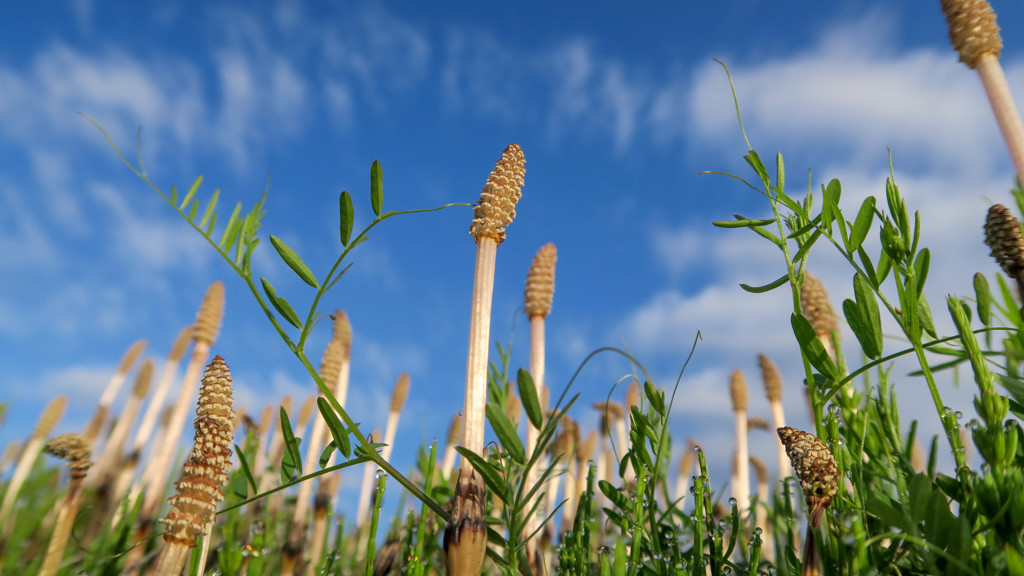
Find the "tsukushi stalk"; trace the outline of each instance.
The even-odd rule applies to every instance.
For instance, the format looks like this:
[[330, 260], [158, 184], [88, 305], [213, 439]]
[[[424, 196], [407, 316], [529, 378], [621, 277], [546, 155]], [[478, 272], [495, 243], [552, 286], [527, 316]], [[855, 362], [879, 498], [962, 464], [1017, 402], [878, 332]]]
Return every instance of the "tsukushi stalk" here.
[[[176, 576], [181, 573], [189, 554], [199, 538], [207, 536], [213, 523], [217, 505], [224, 499], [223, 488], [227, 482], [234, 435], [233, 389], [230, 371], [222, 357], [216, 356], [207, 367], [202, 379], [194, 424], [194, 443], [190, 454], [175, 485], [178, 493], [169, 499], [171, 509], [163, 520], [166, 530], [163, 535], [164, 546], [148, 573], [152, 576]], [[200, 565], [198, 573], [204, 573]]]
[[[505, 229], [515, 217], [515, 209], [520, 197], [525, 175], [525, 160], [521, 147], [512, 143], [505, 150], [488, 178], [474, 211], [470, 233], [477, 244], [474, 283], [471, 310], [464, 411], [463, 448], [479, 455], [483, 453], [488, 362], [488, 351], [490, 344], [490, 319], [497, 248], [505, 239]], [[479, 574], [486, 552], [487, 532], [484, 514], [486, 498], [484, 482], [466, 459], [462, 459], [449, 519], [444, 535], [444, 549], [449, 574]]]

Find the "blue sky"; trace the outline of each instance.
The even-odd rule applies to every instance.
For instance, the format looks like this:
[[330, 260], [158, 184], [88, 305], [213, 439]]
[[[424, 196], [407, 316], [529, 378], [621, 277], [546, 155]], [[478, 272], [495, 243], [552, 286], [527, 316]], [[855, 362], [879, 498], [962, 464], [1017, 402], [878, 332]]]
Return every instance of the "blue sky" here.
[[[474, 201], [504, 146], [517, 141], [528, 159], [523, 199], [498, 255], [492, 338], [507, 344], [515, 333], [513, 366], [526, 366], [527, 324], [520, 311], [525, 274], [538, 247], [554, 241], [559, 251], [554, 308], [548, 320], [548, 383], [558, 392], [587, 353], [601, 346], [628, 346], [664, 386], [671, 386], [698, 329], [703, 335], [673, 413], [673, 435], [710, 445], [717, 477], [724, 481], [732, 428], [727, 383], [731, 369], [744, 369], [752, 388], [752, 413], [767, 416], [754, 358], [762, 351], [775, 359], [787, 377], [786, 406], [793, 425], [807, 427], [796, 347], [788, 328], [788, 292], [748, 295], [737, 285], [765, 283], [783, 273], [782, 258], [754, 234], [713, 228], [709, 222], [736, 214], [765, 217], [770, 210], [759, 196], [728, 178], [697, 174], [704, 169], [746, 174], [742, 141], [721, 60], [733, 73], [748, 134], [764, 158], [784, 152], [792, 193], [837, 177], [844, 183], [844, 206], [883, 192], [890, 148], [900, 190], [924, 220], [923, 242], [935, 252], [929, 297], [943, 327], [945, 293], [969, 294], [974, 271], [995, 272], [982, 243], [981, 227], [989, 201], [1009, 202], [1010, 165], [976, 75], [956, 61], [937, 3], [724, 1], [635, 3], [260, 3], [96, 3], [86, 1], [5, 4], [0, 22], [0, 360], [9, 415], [0, 431], [0, 446], [27, 434], [44, 402], [61, 392], [74, 400], [60, 431], [81, 429], [124, 350], [139, 337], [149, 339], [148, 354], [159, 362], [213, 280], [227, 284], [227, 316], [214, 352], [225, 357], [236, 379], [238, 403], [256, 411], [287, 394], [301, 399], [315, 390], [257, 308], [244, 286], [159, 198], [121, 164], [99, 133], [76, 113], [95, 117], [127, 151], [140, 125], [149, 176], [165, 190], [205, 176], [204, 195], [221, 188], [221, 206], [253, 203], [271, 178], [263, 233], [281, 236], [321, 276], [338, 255], [336, 196], [345, 189], [355, 196], [358, 229], [369, 220], [368, 171], [374, 158], [384, 166], [385, 209], [411, 209]], [[419, 443], [441, 438], [462, 402], [474, 251], [468, 207], [387, 221], [352, 256], [353, 268], [324, 301], [323, 310], [345, 309], [354, 329], [350, 411], [370, 430], [384, 425], [391, 386], [402, 371], [413, 381], [395, 450], [398, 467], [408, 466]], [[1024, 94], [1024, 50], [1014, 29], [1024, 15], [1018, 2], [995, 2], [1006, 44], [1002, 61], [1015, 94]], [[601, 400], [630, 367], [602, 357], [575, 384], [584, 397], [575, 417], [592, 425], [591, 402]], [[253, 263], [299, 310], [308, 306], [311, 294], [263, 242]], [[838, 303], [851, 292], [851, 274], [823, 247], [810, 263]], [[933, 431], [937, 420], [919, 381], [900, 388], [906, 413]], [[969, 412], [967, 386], [946, 398]], [[329, 333], [323, 328], [309, 345], [316, 360]], [[856, 357], [856, 341], [848, 334], [847, 357]], [[762, 434], [753, 444], [767, 450], [772, 439]]]

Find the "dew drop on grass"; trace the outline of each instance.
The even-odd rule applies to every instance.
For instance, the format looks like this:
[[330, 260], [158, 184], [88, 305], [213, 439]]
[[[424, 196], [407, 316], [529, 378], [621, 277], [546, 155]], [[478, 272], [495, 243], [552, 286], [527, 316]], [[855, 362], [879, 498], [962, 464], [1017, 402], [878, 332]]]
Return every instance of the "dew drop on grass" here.
[[378, 469], [375, 474], [375, 478], [379, 480], [381, 478], [385, 476], [386, 476], [386, 472], [382, 469]]
[[738, 500], [734, 497], [730, 497], [728, 502], [729, 502], [730, 507], [737, 507], [738, 505]]
[[756, 527], [754, 531], [754, 534], [759, 537], [763, 534], [763, 532], [762, 528], [758, 527]]

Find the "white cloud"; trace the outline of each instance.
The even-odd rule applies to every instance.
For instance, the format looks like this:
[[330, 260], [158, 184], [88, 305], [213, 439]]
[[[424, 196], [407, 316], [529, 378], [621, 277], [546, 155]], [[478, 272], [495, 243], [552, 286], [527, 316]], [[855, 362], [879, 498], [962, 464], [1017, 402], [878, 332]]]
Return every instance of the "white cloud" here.
[[85, 54], [60, 43], [51, 45], [34, 56], [27, 71], [22, 72], [0, 66], [0, 79], [6, 88], [0, 96], [0, 113], [9, 120], [0, 129], [0, 136], [37, 147], [41, 142], [58, 141], [72, 134], [96, 146], [106, 146], [93, 127], [76, 115], [79, 111], [90, 116], [104, 127], [118, 143], [124, 143], [134, 136], [137, 126], [144, 125], [160, 136], [155, 141], [171, 136], [181, 145], [189, 146], [198, 127], [204, 125], [204, 112], [198, 72], [191, 66], [179, 61], [156, 59], [144, 61], [116, 50], [109, 50], [96, 54]]
[[110, 219], [107, 229], [115, 252], [125, 264], [125, 268], [140, 273], [147, 274], [155, 269], [165, 269], [182, 265], [193, 268], [209, 263], [214, 253], [204, 239], [186, 228], [186, 222], [147, 217], [132, 209], [123, 192], [106, 184], [96, 184], [91, 187], [90, 197]]
[[[746, 128], [755, 145], [766, 142], [784, 149], [812, 149], [824, 146], [850, 156], [853, 164], [875, 157], [887, 147], [892, 147], [898, 157], [914, 158], [933, 170], [948, 171], [951, 165], [980, 174], [1002, 164], [1006, 157], [980, 83], [975, 74], [956, 62], [955, 54], [948, 50], [924, 49], [892, 55], [881, 50], [891, 42], [871, 31], [875, 21], [870, 18], [852, 25], [840, 25], [823, 34], [818, 45], [791, 57], [781, 57], [762, 62], [730, 66]], [[689, 121], [703, 142], [731, 145], [738, 130], [736, 116], [725, 75], [718, 63], [708, 63], [695, 71]], [[1019, 74], [1017, 63], [1009, 63], [1013, 78]], [[836, 37], [855, 37], [855, 41], [835, 41]], [[1017, 83], [1019, 93], [1024, 85]]]
[[0, 251], [4, 256], [0, 261], [0, 268], [7, 270], [35, 266], [53, 266], [58, 259], [58, 248], [40, 217], [36, 213], [37, 205], [29, 201], [33, 196], [11, 182], [2, 182], [0, 186], [5, 192], [0, 195]]

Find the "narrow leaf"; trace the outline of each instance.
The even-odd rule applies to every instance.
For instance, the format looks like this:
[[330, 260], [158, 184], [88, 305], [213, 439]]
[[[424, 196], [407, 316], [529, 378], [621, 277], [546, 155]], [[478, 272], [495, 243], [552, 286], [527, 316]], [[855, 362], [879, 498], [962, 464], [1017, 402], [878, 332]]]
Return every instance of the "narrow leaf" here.
[[525, 463], [525, 451], [513, 424], [496, 403], [491, 402], [486, 405], [486, 416], [492, 427], [501, 445], [515, 462], [521, 465]]
[[327, 467], [330, 462], [332, 456], [336, 449], [336, 442], [333, 440], [331, 440], [322, 452], [319, 459], [318, 463], [321, 470]]
[[290, 422], [288, 415], [284, 407], [280, 407], [280, 427], [284, 441], [285, 450], [282, 459], [281, 477], [284, 482], [290, 481], [294, 476], [301, 475], [301, 454], [299, 450], [299, 439], [295, 437]]
[[235, 496], [241, 500], [244, 500], [248, 498], [248, 485], [245, 477], [241, 475], [237, 475], [231, 482], [231, 489]]
[[758, 175], [766, 189], [770, 186], [770, 177], [765, 167], [756, 151], [750, 149], [749, 154], [744, 156], [744, 160], [751, 166]]
[[865, 356], [871, 359], [878, 358], [879, 352], [875, 347], [875, 339], [863, 318], [859, 309], [855, 301], [850, 299], [845, 299], [842, 304], [843, 312], [849, 326], [860, 344]]
[[793, 257], [793, 262], [798, 262], [803, 259], [814, 244], [821, 235], [822, 231], [821, 229], [816, 229], [804, 243]]
[[739, 228], [757, 226], [766, 226], [774, 223], [775, 219], [767, 219], [755, 220], [742, 218], [737, 215], [735, 220], [717, 221], [713, 221], [712, 224], [717, 227], [724, 228]]
[[784, 274], [783, 276], [765, 285], [753, 287], [746, 284], [741, 283], [740, 287], [744, 290], [751, 293], [762, 293], [767, 292], [786, 284], [789, 278], [788, 274]]
[[991, 317], [992, 295], [990, 290], [988, 281], [984, 274], [979, 272], [974, 275], [974, 287], [976, 298], [976, 306], [979, 319], [985, 327], [990, 326]]
[[649, 381], [645, 381], [644, 386], [645, 395], [651, 404], [651, 405], [659, 415], [664, 416], [665, 414], [665, 408], [664, 397], [660, 390], [659, 390]]
[[923, 289], [929, 272], [930, 264], [930, 250], [924, 247], [917, 255], [914, 262], [914, 266], [917, 295], [922, 296]]
[[509, 503], [510, 499], [508, 493], [505, 483], [497, 469], [477, 454], [461, 446], [457, 446], [456, 451], [471, 464], [476, 471], [481, 474], [487, 487], [505, 503]]
[[[918, 316], [922, 329], [929, 335], [934, 338], [937, 338], [937, 333], [935, 328], [931, 309], [925, 296], [921, 294], [918, 300]], [[969, 316], [970, 309], [965, 306], [965, 310]]]
[[215, 212], [210, 219], [203, 234], [207, 237], [210, 238], [215, 227], [217, 220], [217, 215]]
[[873, 195], [864, 200], [862, 204], [852, 228], [850, 236], [850, 246], [847, 248], [852, 252], [857, 251], [862, 244], [870, 230], [875, 214], [874, 212], [876, 199]]
[[750, 226], [749, 228], [759, 235], [768, 240], [774, 244], [781, 247], [783, 245], [783, 241], [772, 233], [768, 231], [764, 228], [760, 226]]
[[833, 362], [815, 333], [813, 328], [807, 319], [801, 314], [793, 313], [791, 317], [791, 324], [801, 348], [811, 365], [823, 375], [833, 380], [837, 379], [837, 370]]
[[194, 181], [179, 206], [180, 211], [184, 211], [185, 209], [193, 199], [199, 188], [203, 180], [203, 176], [199, 175]]
[[382, 209], [382, 198], [383, 194], [382, 185], [382, 168], [379, 161], [375, 160], [371, 166], [371, 172], [370, 176], [371, 182], [371, 205], [375, 216], [380, 216]]
[[239, 227], [239, 221], [238, 219], [242, 205], [239, 201], [236, 205], [227, 223], [224, 231], [218, 245], [222, 250], [227, 251], [232, 246]]
[[351, 456], [351, 445], [348, 436], [348, 432], [337, 414], [326, 399], [322, 397], [317, 397], [317, 406], [325, 422], [331, 433], [335, 445], [344, 457], [348, 460]]
[[343, 246], [347, 246], [352, 234], [354, 215], [354, 209], [351, 197], [347, 191], [343, 191], [339, 198], [339, 204], [340, 224], [339, 229], [341, 242]]
[[776, 160], [777, 175], [776, 173], [776, 185], [779, 190], [784, 190], [785, 186], [785, 171], [783, 157], [782, 153], [778, 151], [777, 155]]
[[198, 210], [199, 202], [198, 198], [193, 198], [187, 215], [188, 220], [193, 221]]
[[319, 288], [319, 284], [315, 276], [294, 250], [289, 247], [284, 241], [273, 235], [269, 236], [271, 243], [282, 259], [302, 280], [312, 287]]
[[257, 492], [258, 488], [244, 452], [236, 443], [235, 446], [235, 452], [238, 456], [240, 465], [242, 472], [253, 492]]
[[540, 429], [543, 424], [543, 411], [540, 405], [537, 390], [531, 375], [527, 370], [520, 368], [517, 375], [518, 392], [525, 411], [530, 422], [536, 429]]
[[214, 192], [205, 210], [199, 226], [200, 228], [204, 228], [210, 220], [211, 216], [215, 218], [215, 208], [219, 198], [220, 190], [218, 187]]
[[286, 300], [278, 296], [274, 288], [267, 279], [261, 278], [262, 285], [265, 293], [268, 299], [278, 313], [297, 329], [301, 329], [302, 325], [298, 316], [294, 310]]
[[880, 357], [883, 349], [883, 336], [880, 313], [875, 294], [872, 289], [867, 279], [858, 273], [854, 278], [854, 292], [860, 317], [865, 327], [865, 335], [872, 338], [873, 342], [866, 347], [861, 343], [866, 355], [873, 359]]

